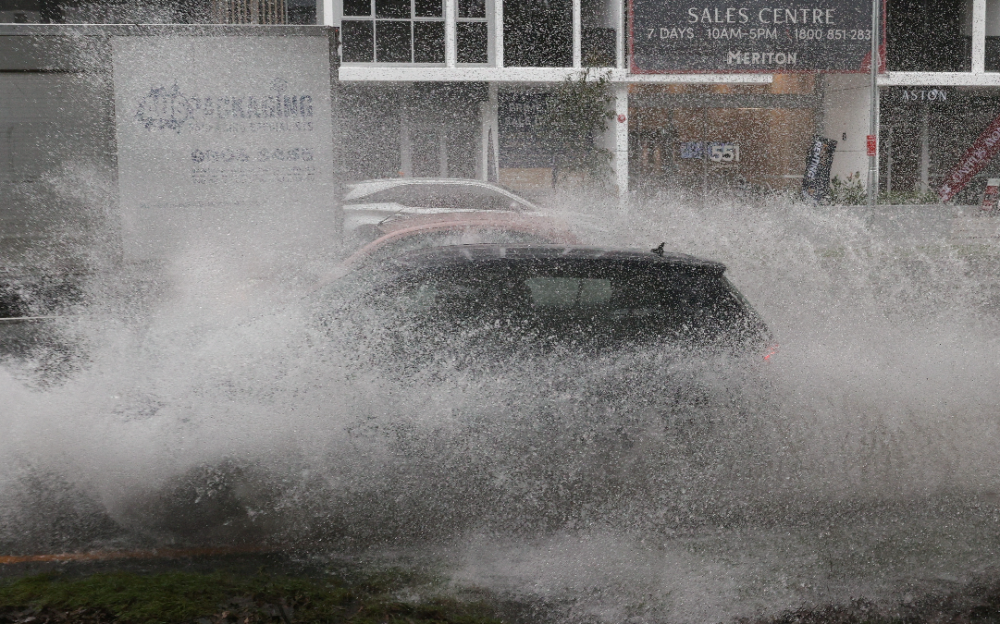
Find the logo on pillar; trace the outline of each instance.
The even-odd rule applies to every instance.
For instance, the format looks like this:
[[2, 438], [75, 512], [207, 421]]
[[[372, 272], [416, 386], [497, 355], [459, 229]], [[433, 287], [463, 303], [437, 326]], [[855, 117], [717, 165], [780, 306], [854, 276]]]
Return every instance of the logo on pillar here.
[[625, 123], [628, 117], [624, 114], [618, 114], [617, 117], [617, 121], [620, 123]]

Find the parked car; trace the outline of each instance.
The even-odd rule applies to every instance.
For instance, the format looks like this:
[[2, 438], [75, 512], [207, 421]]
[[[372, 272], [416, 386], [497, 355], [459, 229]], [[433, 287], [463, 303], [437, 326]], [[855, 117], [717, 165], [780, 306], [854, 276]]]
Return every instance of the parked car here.
[[577, 244], [579, 240], [566, 224], [554, 218], [531, 213], [521, 213], [486, 211], [405, 216], [387, 219], [375, 226], [373, 231], [378, 237], [355, 252], [344, 261], [341, 272], [369, 263], [385, 260], [409, 251], [426, 248], [468, 244]]
[[764, 321], [725, 276], [723, 264], [686, 255], [561, 245], [487, 244], [426, 248], [363, 265], [318, 291], [319, 313], [329, 331], [342, 332], [344, 339], [361, 341], [376, 354], [421, 358], [450, 348], [467, 355], [565, 349], [588, 352], [627, 347], [647, 348], [667, 343], [736, 353], [766, 355], [773, 342]]
[[397, 178], [349, 183], [343, 200], [345, 233], [372, 239], [371, 230], [385, 219], [402, 215], [420, 215], [477, 211], [526, 213], [539, 212], [538, 207], [526, 200], [498, 186], [473, 179], [431, 179]]

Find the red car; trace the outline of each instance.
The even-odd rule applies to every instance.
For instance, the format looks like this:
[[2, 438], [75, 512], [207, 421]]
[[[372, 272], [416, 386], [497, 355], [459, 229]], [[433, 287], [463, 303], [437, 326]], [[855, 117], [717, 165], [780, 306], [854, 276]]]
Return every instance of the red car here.
[[406, 252], [425, 248], [467, 244], [553, 244], [572, 245], [579, 244], [578, 239], [565, 224], [556, 219], [536, 214], [493, 211], [464, 212], [410, 216], [384, 221], [376, 226], [377, 238], [359, 249], [346, 259], [336, 273], [342, 274], [363, 264], [396, 256]]

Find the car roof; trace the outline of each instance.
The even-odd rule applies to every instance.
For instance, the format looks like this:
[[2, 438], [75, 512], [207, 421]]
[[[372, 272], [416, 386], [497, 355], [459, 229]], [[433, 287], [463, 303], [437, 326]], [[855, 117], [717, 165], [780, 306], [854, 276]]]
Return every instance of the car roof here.
[[389, 189], [410, 186], [430, 185], [439, 186], [457, 186], [486, 188], [518, 201], [536, 210], [537, 206], [528, 200], [498, 185], [473, 179], [463, 178], [388, 178], [384, 179], [375, 179], [352, 182], [345, 184], [348, 190], [344, 197], [345, 200], [358, 200], [374, 193]]
[[[537, 229], [546, 231], [560, 227], [559, 222], [551, 217], [530, 213], [498, 211], [494, 210], [471, 210], [417, 215], [403, 214], [388, 218], [379, 224], [378, 230], [386, 234], [402, 230], [425, 228], [429, 229], [444, 226], [483, 226], [508, 227], [515, 226], [519, 229]], [[564, 225], [562, 229], [568, 229]]]
[[562, 260], [585, 261], [606, 261], [662, 265], [685, 266], [722, 274], [726, 268], [722, 263], [685, 254], [668, 252], [661, 255], [651, 251], [567, 245], [509, 244], [473, 244], [433, 247], [407, 252], [393, 258], [388, 261], [409, 268], [436, 267], [474, 263], [488, 263], [500, 260], [509, 261], [543, 261]]

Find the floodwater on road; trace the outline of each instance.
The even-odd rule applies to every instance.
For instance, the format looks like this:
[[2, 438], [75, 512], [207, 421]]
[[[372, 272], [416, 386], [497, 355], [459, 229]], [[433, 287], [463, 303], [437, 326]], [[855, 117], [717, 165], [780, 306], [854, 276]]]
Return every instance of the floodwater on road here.
[[194, 247], [137, 294], [112, 279], [87, 284], [90, 306], [51, 328], [73, 350], [41, 365], [30, 357], [9, 358], [0, 372], [0, 544], [4, 554], [176, 545], [265, 544], [309, 553], [420, 561], [440, 571], [457, 587], [481, 587], [520, 599], [553, 605], [550, 616], [563, 621], [719, 621], [863, 599], [890, 606], [996, 578], [1000, 531], [1000, 386], [996, 382], [1000, 353], [1000, 250], [988, 243], [960, 246], [919, 223], [887, 231], [861, 213], [782, 201], [692, 203], [658, 197], [622, 213], [563, 213], [588, 243], [649, 249], [664, 241], [667, 248], [725, 262], [731, 278], [767, 321], [781, 348], [765, 365], [647, 352], [606, 354], [588, 358], [555, 355], [470, 367], [446, 359], [404, 376], [386, 374], [316, 325], [302, 295], [319, 276], [315, 268], [277, 267], [267, 284], [247, 275], [246, 258]]

